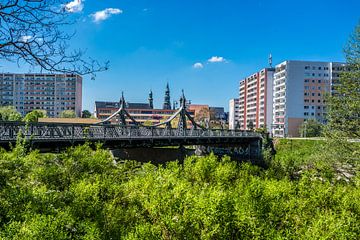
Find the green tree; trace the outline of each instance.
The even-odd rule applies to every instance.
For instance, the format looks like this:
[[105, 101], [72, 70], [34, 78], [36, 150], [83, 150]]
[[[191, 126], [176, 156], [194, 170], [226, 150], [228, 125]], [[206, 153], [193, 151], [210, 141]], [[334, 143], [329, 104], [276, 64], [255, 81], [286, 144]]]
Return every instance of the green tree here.
[[16, 111], [15, 107], [11, 106], [3, 106], [5, 107], [0, 107], [0, 120], [3, 121], [21, 121], [22, 117], [20, 113]]
[[319, 137], [322, 135], [322, 131], [323, 125], [315, 119], [309, 119], [305, 121], [304, 121], [299, 128], [299, 132], [301, 137]]
[[360, 23], [355, 29], [354, 33], [352, 34], [346, 47], [345, 48], [345, 55], [347, 63], [346, 70], [347, 70], [340, 75], [340, 81], [334, 85], [335, 94], [328, 97], [328, 135], [333, 137], [337, 136], [353, 138], [360, 138], [360, 64]]
[[342, 169], [346, 166], [353, 169], [360, 165], [360, 145], [351, 143], [352, 139], [360, 139], [360, 23], [351, 36], [347, 45], [344, 50], [347, 64], [344, 68], [344, 72], [340, 76], [339, 82], [335, 82], [334, 87], [334, 93], [327, 98], [328, 108], [328, 123], [325, 129], [325, 134], [328, 144], [327, 149], [323, 154], [325, 158], [335, 166], [337, 170]]
[[46, 111], [44, 110], [34, 110], [30, 112], [26, 114], [26, 115], [23, 119], [23, 121], [28, 122], [38, 122], [38, 119], [41, 118], [46, 118], [47, 116]]
[[61, 112], [60, 117], [63, 118], [76, 118], [76, 113], [72, 110], [65, 110]]
[[83, 110], [81, 116], [83, 118], [91, 118], [92, 115], [90, 111], [88, 110]]

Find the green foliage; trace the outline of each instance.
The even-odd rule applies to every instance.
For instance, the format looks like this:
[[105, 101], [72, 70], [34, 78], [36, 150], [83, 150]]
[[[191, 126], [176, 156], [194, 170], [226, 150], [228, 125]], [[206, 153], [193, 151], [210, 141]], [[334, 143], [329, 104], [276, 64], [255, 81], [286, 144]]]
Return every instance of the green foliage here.
[[41, 118], [46, 118], [47, 116], [46, 111], [44, 110], [34, 110], [26, 114], [24, 118], [23, 117], [23, 121], [28, 122], [38, 122], [38, 119]]
[[360, 24], [359, 24], [352, 35], [345, 49], [345, 55], [347, 62], [346, 70], [349, 70], [340, 75], [340, 81], [334, 85], [335, 87], [335, 94], [328, 97], [328, 123], [326, 128], [325, 135], [327, 138], [328, 146], [327, 151], [323, 152], [323, 157], [336, 164], [338, 169], [349, 168], [346, 166], [351, 165], [351, 168], [359, 165], [360, 159], [360, 144], [354, 144], [350, 141], [358, 141], [360, 138], [360, 59]]
[[76, 113], [72, 110], [65, 110], [61, 112], [60, 115], [61, 118], [76, 118]]
[[81, 117], [84, 118], [91, 118], [92, 116], [91, 112], [88, 110], [83, 110], [81, 114]]
[[300, 136], [303, 137], [319, 137], [322, 135], [322, 131], [323, 125], [315, 119], [309, 119], [302, 123], [299, 129]]
[[360, 233], [360, 177], [356, 174], [350, 183], [336, 180], [336, 175], [316, 172], [314, 167], [303, 168], [311, 163], [314, 150], [324, 146], [324, 141], [308, 141], [282, 140], [275, 143], [278, 153], [269, 168], [265, 169], [246, 163], [233, 162], [227, 157], [219, 159], [212, 154], [206, 157], [188, 157], [182, 165], [177, 162], [169, 162], [164, 167], [127, 161], [115, 163], [109, 152], [100, 148], [93, 150], [87, 145], [70, 148], [61, 154], [42, 154], [36, 151], [27, 153], [22, 145], [18, 145], [11, 151], [0, 151], [0, 238], [7, 239], [255, 239], [356, 239]]
[[15, 107], [11, 106], [2, 106], [4, 107], [0, 107], [0, 120], [3, 121], [21, 121], [21, 117], [22, 118], [20, 113], [16, 111]]

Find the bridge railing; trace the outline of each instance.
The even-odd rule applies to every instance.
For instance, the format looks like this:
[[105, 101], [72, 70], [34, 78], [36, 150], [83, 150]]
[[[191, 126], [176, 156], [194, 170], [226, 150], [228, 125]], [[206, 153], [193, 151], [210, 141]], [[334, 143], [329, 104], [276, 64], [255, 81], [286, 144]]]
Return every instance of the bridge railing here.
[[86, 139], [93, 140], [131, 139], [145, 138], [198, 138], [205, 137], [209, 138], [214, 137], [260, 137], [260, 134], [248, 131], [239, 131], [215, 129], [210, 130], [206, 129], [188, 129], [181, 131], [178, 129], [158, 128], [150, 127], [123, 126], [115, 125], [95, 125], [73, 124], [34, 123], [28, 124], [21, 122], [0, 122], [0, 141], [15, 141], [19, 132], [24, 137], [28, 139], [45, 141], [48, 140], [82, 140]]

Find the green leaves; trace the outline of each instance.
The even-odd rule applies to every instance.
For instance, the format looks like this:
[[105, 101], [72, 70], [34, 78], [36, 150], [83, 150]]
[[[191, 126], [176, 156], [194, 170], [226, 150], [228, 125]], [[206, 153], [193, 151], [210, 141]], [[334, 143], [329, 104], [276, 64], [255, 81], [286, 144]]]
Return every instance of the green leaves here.
[[[360, 233], [358, 225], [360, 218], [360, 176], [354, 176], [352, 182], [332, 181], [310, 168], [301, 168], [302, 165], [310, 163], [314, 151], [320, 144], [313, 141], [291, 142], [284, 140], [277, 144], [277, 155], [274, 160], [273, 164], [264, 169], [249, 163], [239, 163], [232, 161], [227, 157], [220, 159], [212, 154], [206, 157], [188, 157], [183, 164], [172, 162], [158, 166], [127, 161], [115, 163], [108, 151], [98, 148], [94, 150], [87, 145], [71, 148], [60, 154], [41, 154], [37, 151], [26, 153], [17, 146], [11, 152], [0, 151], [0, 238], [9, 239], [255, 239], [317, 239], [321, 238], [336, 239], [355, 239]], [[327, 178], [337, 178], [335, 174]]]

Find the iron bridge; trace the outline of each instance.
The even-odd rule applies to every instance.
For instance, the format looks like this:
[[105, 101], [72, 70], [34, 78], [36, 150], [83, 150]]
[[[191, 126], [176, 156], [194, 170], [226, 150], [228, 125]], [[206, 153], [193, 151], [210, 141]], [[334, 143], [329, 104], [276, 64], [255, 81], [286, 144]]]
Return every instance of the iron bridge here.
[[[153, 147], [170, 146], [180, 146], [193, 145], [211, 147], [217, 148], [221, 147], [228, 148], [251, 148], [251, 156], [258, 156], [261, 150], [262, 138], [260, 134], [253, 132], [247, 131], [216, 129], [207, 128], [197, 124], [186, 110], [186, 101], [184, 93], [180, 100], [181, 105], [177, 112], [167, 120], [161, 123], [150, 126], [145, 126], [135, 120], [125, 109], [125, 100], [123, 94], [120, 103], [120, 108], [110, 117], [95, 124], [76, 124], [42, 123], [6, 122], [0, 122], [0, 146], [7, 148], [10, 143], [14, 145], [19, 137], [26, 140], [33, 148], [46, 149], [52, 149], [80, 144], [87, 142], [100, 142], [106, 147], [114, 149], [119, 148]], [[116, 118], [119, 124], [110, 124], [111, 119]], [[177, 128], [172, 127], [174, 121], [177, 121]], [[130, 119], [131, 125], [126, 120], [126, 118]]]

